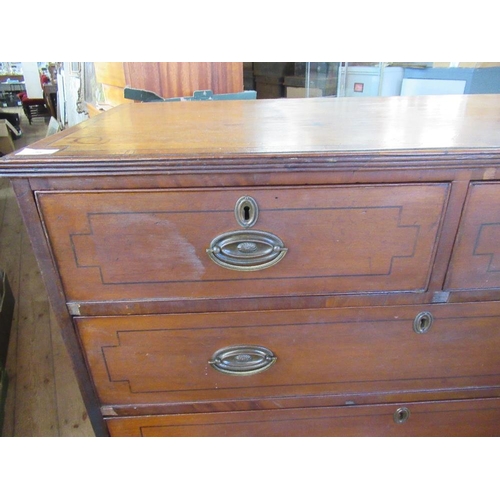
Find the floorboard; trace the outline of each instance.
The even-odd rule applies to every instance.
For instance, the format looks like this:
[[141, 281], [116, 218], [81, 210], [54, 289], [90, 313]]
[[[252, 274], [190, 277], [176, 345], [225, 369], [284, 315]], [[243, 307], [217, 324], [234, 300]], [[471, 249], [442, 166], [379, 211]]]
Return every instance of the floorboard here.
[[[71, 363], [49, 302], [35, 258], [10, 183], [7, 179], [0, 179], [0, 266], [6, 273], [16, 301], [6, 368], [9, 379], [9, 383], [2, 436], [53, 437], [94, 436], [78, 387]], [[31, 127], [19, 109], [23, 137], [14, 142], [17, 150], [45, 136], [47, 123], [37, 119]]]

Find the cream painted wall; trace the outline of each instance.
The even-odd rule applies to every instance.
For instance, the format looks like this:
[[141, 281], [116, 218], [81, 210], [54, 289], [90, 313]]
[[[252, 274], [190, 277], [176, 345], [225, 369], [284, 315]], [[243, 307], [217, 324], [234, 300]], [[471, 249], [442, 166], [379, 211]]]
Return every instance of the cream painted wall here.
[[491, 67], [500, 67], [500, 62], [460, 62], [456, 63], [446, 62], [434, 62], [433, 67], [443, 68], [456, 67], [480, 68]]
[[43, 97], [43, 92], [40, 79], [40, 75], [37, 62], [21, 62], [27, 96], [32, 99], [41, 98]]

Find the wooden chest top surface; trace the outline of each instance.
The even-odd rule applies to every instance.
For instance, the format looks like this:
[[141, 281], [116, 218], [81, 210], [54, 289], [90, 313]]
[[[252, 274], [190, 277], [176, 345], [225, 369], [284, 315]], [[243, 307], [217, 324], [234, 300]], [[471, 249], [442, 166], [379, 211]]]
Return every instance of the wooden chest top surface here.
[[216, 101], [125, 104], [34, 144], [31, 148], [39, 150], [50, 149], [46, 154], [11, 154], [0, 161], [0, 175], [19, 174], [19, 167], [43, 169], [46, 164], [67, 164], [69, 169], [79, 163], [100, 160], [114, 165], [118, 171], [123, 160], [153, 160], [182, 161], [190, 159], [223, 160], [230, 158], [281, 158], [352, 154], [383, 155], [408, 152], [473, 153], [480, 149], [491, 154], [500, 152], [500, 95], [454, 95], [450, 96], [431, 96], [328, 99], [324, 98], [241, 101]]

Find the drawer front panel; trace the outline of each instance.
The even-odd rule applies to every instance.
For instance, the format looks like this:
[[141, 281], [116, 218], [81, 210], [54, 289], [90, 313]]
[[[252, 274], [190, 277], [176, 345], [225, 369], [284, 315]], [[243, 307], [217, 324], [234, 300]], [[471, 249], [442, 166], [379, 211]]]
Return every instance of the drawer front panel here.
[[[426, 288], [432, 266], [439, 228], [448, 195], [448, 184], [424, 184], [418, 185], [364, 186], [255, 189], [207, 189], [203, 190], [84, 192], [67, 193], [39, 192], [37, 198], [68, 300], [75, 301], [140, 300], [154, 298], [187, 299], [379, 292], [384, 291], [421, 291]], [[255, 199], [258, 215], [252, 228], [243, 228], [235, 216], [235, 208], [243, 195]], [[255, 261], [254, 256], [272, 261], [270, 265], [247, 272], [224, 267], [216, 262], [222, 254], [241, 262]], [[241, 214], [245, 222], [245, 211], [240, 207]]]
[[[414, 324], [420, 310], [414, 307], [340, 311], [331, 310], [273, 311], [254, 313], [223, 313], [185, 315], [77, 318], [76, 322], [90, 369], [103, 405], [181, 403], [273, 399], [310, 396], [345, 396], [345, 401], [356, 400], [356, 395], [408, 392], [417, 394], [413, 398], [422, 398], [422, 392], [433, 390], [446, 391], [500, 386], [500, 334], [500, 316], [454, 317], [455, 308], [436, 306], [431, 309], [433, 320], [427, 333], [415, 333]], [[229, 374], [213, 365], [216, 359], [227, 368], [245, 369], [245, 373]], [[262, 352], [266, 350], [271, 353], [268, 362]]]
[[307, 436], [321, 437], [336, 436], [435, 436], [455, 436], [459, 437], [476, 436], [500, 436], [500, 403], [498, 399], [395, 405], [387, 405], [286, 410], [276, 410], [211, 414], [114, 418], [108, 419], [107, 423], [111, 436], [150, 437], [211, 436], [215, 437], [236, 436], [261, 437], [272, 436], [294, 437]]
[[451, 290], [463, 290], [500, 288], [500, 183], [475, 183], [471, 185], [450, 267], [447, 283], [447, 288]]

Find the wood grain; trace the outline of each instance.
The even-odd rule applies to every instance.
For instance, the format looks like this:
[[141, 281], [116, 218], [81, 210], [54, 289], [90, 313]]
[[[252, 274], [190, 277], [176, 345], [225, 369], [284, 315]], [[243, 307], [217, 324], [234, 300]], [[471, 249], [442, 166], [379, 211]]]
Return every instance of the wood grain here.
[[485, 156], [490, 159], [499, 154], [497, 123], [500, 106], [500, 95], [469, 95], [465, 96], [432, 96], [369, 98], [360, 100], [356, 98], [189, 102], [127, 104], [113, 109], [81, 124], [37, 143], [36, 148], [55, 148], [57, 152], [47, 155], [5, 157], [0, 163], [9, 161], [7, 168], [0, 168], [0, 173], [15, 175], [17, 166], [30, 165], [35, 160], [39, 169], [54, 169], [61, 162], [61, 170], [69, 174], [91, 150], [95, 161], [107, 161], [100, 166], [92, 164], [93, 170], [126, 172], [128, 161], [131, 165], [160, 158], [164, 170], [190, 167], [202, 174], [206, 169], [206, 162], [234, 167], [236, 158], [251, 160], [251, 165], [240, 165], [246, 168], [269, 170], [269, 162], [277, 162], [284, 169], [290, 160], [302, 159], [302, 168], [318, 161], [325, 168], [335, 168], [342, 160], [361, 164], [400, 164], [401, 160], [427, 162], [428, 168], [438, 168], [440, 162]]
[[[56, 152], [34, 156], [12, 155], [0, 161], [0, 175], [14, 177], [14, 187], [55, 314], [46, 314], [37, 290], [20, 302], [17, 323], [25, 333], [16, 337], [16, 358], [23, 351], [34, 365], [37, 351], [45, 358], [60, 352], [51, 327], [56, 320], [69, 353], [88, 414], [58, 407], [73, 389], [64, 383], [64, 369], [25, 366], [16, 385], [16, 395], [31, 380], [46, 381], [54, 389], [39, 391], [37, 405], [16, 404], [20, 415], [44, 408], [44, 416], [17, 429], [23, 433], [81, 433], [89, 419], [97, 435], [242, 435], [332, 436], [337, 435], [498, 435], [500, 287], [496, 286], [500, 146], [498, 133], [499, 95], [190, 102], [124, 105], [37, 143], [36, 148], [56, 147]], [[234, 215], [236, 200], [245, 194], [256, 199], [260, 210], [254, 229], [274, 233], [286, 243], [287, 254], [277, 265], [242, 275], [216, 265], [205, 253], [214, 237], [241, 229]], [[267, 346], [278, 358], [269, 369], [247, 377], [232, 377], [215, 370], [208, 361], [220, 348], [242, 344]], [[162, 78], [177, 88], [198, 75], [179, 66], [167, 73], [154, 66], [140, 75], [144, 84], [161, 85]], [[25, 256], [24, 235], [13, 238], [19, 242], [17, 289], [34, 273], [33, 259]], [[416, 333], [414, 319], [422, 312], [432, 313], [433, 323], [426, 333]], [[404, 425], [394, 421], [394, 412], [403, 405], [409, 406], [411, 417]], [[27, 342], [28, 326], [40, 316], [39, 328], [31, 327], [37, 338]], [[215, 68], [203, 64], [196, 69], [207, 77]]]
[[500, 401], [496, 399], [484, 400], [410, 404], [403, 405], [410, 411], [410, 416], [406, 422], [399, 424], [394, 421], [394, 413], [402, 407], [398, 405], [385, 405], [358, 407], [347, 407], [289, 410], [277, 410], [246, 412], [231, 412], [219, 414], [193, 414], [181, 416], [162, 416], [115, 418], [107, 419], [111, 434], [117, 436], [143, 437], [208, 436], [227, 437], [231, 436], [248, 437], [267, 437], [271, 436], [294, 437], [312, 436], [317, 437], [342, 436], [347, 437], [383, 436], [388, 437], [399, 436], [440, 437], [444, 436], [467, 437], [472, 435], [487, 437], [499, 436], [498, 420], [500, 416]]
[[19, 296], [21, 261], [21, 246], [23, 230], [23, 225], [16, 201], [7, 179], [0, 179], [0, 206], [2, 210], [0, 248], [0, 265], [8, 277], [16, 303], [14, 310], [6, 367], [9, 383], [5, 408], [5, 417], [3, 431], [3, 436], [13, 436], [15, 431], [15, 407], [17, 382], [16, 378], [18, 334], [19, 308], [18, 300]]
[[26, 229], [32, 242], [34, 251], [48, 295], [56, 317], [60, 331], [71, 358], [74, 371], [76, 375], [81, 394], [94, 430], [97, 435], [108, 435], [104, 427], [96, 403], [96, 397], [86, 369], [78, 341], [73, 334], [73, 324], [67, 308], [64, 302], [60, 300], [62, 296], [61, 284], [55, 271], [53, 261], [42, 228], [36, 223], [38, 216], [34, 199], [29, 187], [29, 181], [22, 179], [15, 179], [12, 183], [15, 194], [21, 210]]
[[197, 90], [211, 90], [216, 94], [239, 92], [243, 91], [243, 68], [241, 63], [184, 62], [160, 62], [156, 63], [142, 62], [123, 62], [128, 85], [133, 88], [149, 90], [165, 98], [172, 97], [184, 97], [191, 96]]
[[[217, 63], [203, 62], [94, 62], [96, 81], [102, 90], [104, 102], [109, 107], [131, 102], [124, 97], [124, 88], [129, 87], [144, 90], [151, 91], [164, 98], [192, 96], [196, 90], [212, 90], [215, 94], [242, 92], [243, 88], [243, 74], [242, 63], [231, 63], [221, 62]], [[97, 114], [95, 103], [89, 105], [93, 117]]]
[[[157, 191], [136, 192], [38, 193], [37, 198], [69, 301], [137, 300], [142, 298], [181, 299], [293, 296], [351, 293], [425, 291], [432, 266], [437, 234], [447, 197], [448, 184], [422, 184], [418, 186], [402, 185], [361, 187], [344, 186], [272, 189]], [[235, 220], [234, 207], [239, 198], [246, 195], [254, 197], [259, 206], [259, 218], [253, 229], [269, 232], [281, 238], [288, 249], [287, 255], [277, 264], [267, 269], [250, 272], [223, 269], [208, 258], [207, 249], [215, 237], [241, 228]]]
[[[278, 312], [242, 313], [119, 317], [115, 318], [80, 318], [77, 322], [86, 355], [103, 404], [156, 404], [161, 403], [254, 400], [274, 400], [301, 396], [344, 395], [345, 401], [355, 399], [353, 394], [413, 392], [416, 399], [421, 398], [425, 392], [463, 389], [483, 385], [500, 387], [497, 359], [500, 355], [500, 340], [494, 332], [500, 323], [500, 317], [462, 317], [459, 307], [442, 306], [426, 307], [434, 316], [434, 321], [428, 333], [418, 335], [412, 325], [422, 307], [376, 308], [354, 309], [345, 314], [331, 309]], [[271, 350], [279, 359], [264, 372], [245, 376], [233, 376], [221, 373], [207, 363], [218, 349], [237, 345], [263, 346]]]
[[24, 234], [21, 258], [21, 264], [22, 270], [20, 287], [28, 292], [19, 296], [18, 350], [24, 353], [18, 363], [17, 385], [26, 391], [26, 396], [16, 406], [16, 412], [19, 416], [16, 434], [22, 436], [58, 435], [56, 404], [54, 388], [53, 367], [48, 361], [52, 359], [52, 347], [50, 337], [50, 327], [46, 293], [42, 286], [36, 289], [29, 289], [37, 283], [36, 278], [39, 273], [38, 267], [31, 249], [29, 239]]
[[97, 82], [111, 86], [124, 88], [127, 84], [124, 71], [124, 66], [122, 62], [94, 62], [95, 75]]
[[70, 358], [59, 329], [57, 321], [51, 307], [50, 309], [50, 326], [52, 349], [52, 355], [54, 360], [53, 369], [53, 374], [55, 386], [55, 394], [57, 407], [58, 431], [58, 435], [64, 437], [91, 437], [95, 435], [86, 410], [82, 400], [81, 395]]
[[500, 288], [500, 184], [493, 182], [488, 183], [473, 183], [470, 188], [466, 204], [461, 227], [457, 237], [457, 241], [451, 262], [446, 285], [446, 289], [477, 289]]
[[[48, 299], [19, 210], [14, 194], [7, 180], [0, 179], [0, 265], [7, 273], [16, 301], [7, 364], [9, 383], [6, 406], [6, 415], [3, 431], [3, 436], [93, 436], [94, 432], [88, 421], [85, 408], [67, 352], [61, 349], [62, 342], [61, 335], [49, 306]], [[65, 424], [68, 413], [78, 415], [80, 423], [74, 419]], [[77, 422], [79, 427], [72, 427]]]

